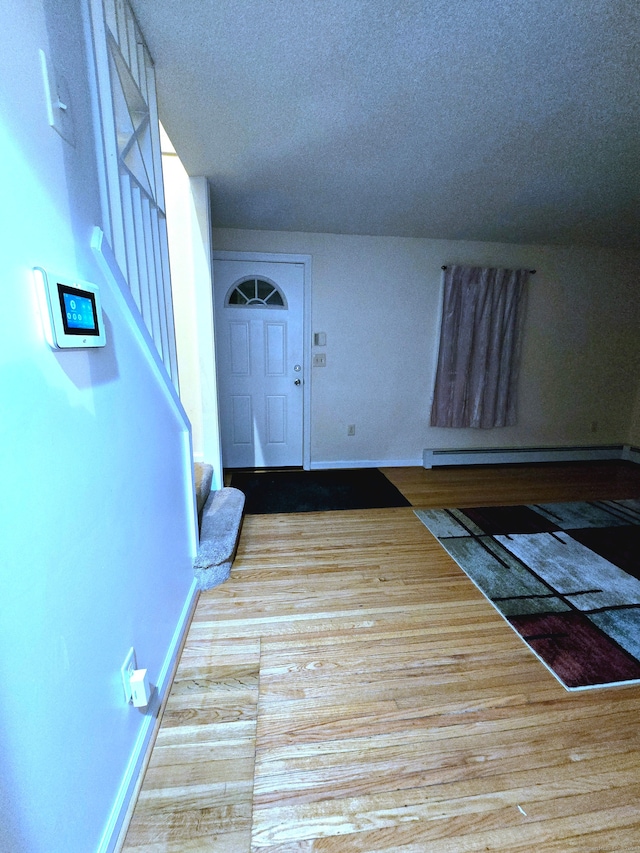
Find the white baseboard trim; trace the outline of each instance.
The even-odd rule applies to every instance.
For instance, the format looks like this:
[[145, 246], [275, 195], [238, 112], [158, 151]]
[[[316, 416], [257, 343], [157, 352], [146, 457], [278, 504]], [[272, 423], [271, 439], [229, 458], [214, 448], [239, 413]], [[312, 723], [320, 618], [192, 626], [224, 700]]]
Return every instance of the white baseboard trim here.
[[144, 718], [137, 737], [122, 781], [96, 853], [113, 853], [121, 848], [124, 838], [125, 823], [133, 798], [137, 793], [139, 778], [147, 756], [147, 752], [156, 732], [156, 727], [159, 723], [162, 707], [170, 686], [177, 661], [198, 597], [197, 583], [194, 577], [157, 680], [154, 713], [150, 711]]
[[620, 445], [604, 446], [521, 448], [424, 449], [423, 454], [422, 466], [427, 469], [437, 466], [452, 465], [470, 465], [549, 462], [587, 461], [631, 459], [634, 452], [640, 463], [640, 450], [636, 448], [627, 448]]
[[422, 465], [422, 460], [416, 458], [405, 460], [354, 460], [320, 461], [311, 461], [309, 470], [345, 469], [364, 468], [397, 467], [414, 467]]

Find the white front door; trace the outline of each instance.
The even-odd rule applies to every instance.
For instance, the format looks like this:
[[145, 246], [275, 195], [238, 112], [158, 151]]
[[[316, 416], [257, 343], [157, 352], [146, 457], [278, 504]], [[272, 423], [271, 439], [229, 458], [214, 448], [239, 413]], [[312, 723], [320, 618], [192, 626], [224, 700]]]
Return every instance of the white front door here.
[[303, 334], [304, 304], [304, 265], [299, 263], [239, 260], [214, 260], [214, 300], [223, 463], [226, 468], [301, 467], [303, 463], [304, 359]]

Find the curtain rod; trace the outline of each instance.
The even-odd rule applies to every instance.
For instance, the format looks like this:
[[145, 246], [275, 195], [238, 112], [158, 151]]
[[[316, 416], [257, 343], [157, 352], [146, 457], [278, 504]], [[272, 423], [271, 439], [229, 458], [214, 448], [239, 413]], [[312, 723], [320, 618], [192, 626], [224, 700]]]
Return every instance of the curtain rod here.
[[[529, 273], [533, 275], [534, 274], [536, 274], [536, 270], [534, 269], [530, 270], [529, 269]], [[442, 265], [441, 269], [444, 271], [447, 269], [447, 265]]]

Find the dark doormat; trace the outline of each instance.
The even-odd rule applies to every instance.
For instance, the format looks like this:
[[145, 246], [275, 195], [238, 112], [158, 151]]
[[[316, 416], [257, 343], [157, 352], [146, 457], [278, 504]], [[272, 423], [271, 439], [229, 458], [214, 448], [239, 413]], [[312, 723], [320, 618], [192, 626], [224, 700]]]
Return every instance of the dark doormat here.
[[303, 471], [281, 471], [250, 473], [232, 473], [231, 485], [245, 493], [245, 514], [289, 513], [412, 506], [400, 491], [377, 469], [342, 469], [337, 470]]

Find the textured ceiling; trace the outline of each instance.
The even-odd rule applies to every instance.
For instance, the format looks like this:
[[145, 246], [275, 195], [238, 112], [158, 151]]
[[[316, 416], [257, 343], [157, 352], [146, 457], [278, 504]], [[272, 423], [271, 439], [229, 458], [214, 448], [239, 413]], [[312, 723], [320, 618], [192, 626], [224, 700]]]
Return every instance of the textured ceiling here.
[[222, 227], [444, 238], [470, 240], [640, 247], [640, 2], [634, 0], [247, 0], [131, 0], [156, 64], [160, 116], [189, 174], [208, 176], [212, 190], [214, 225]]

